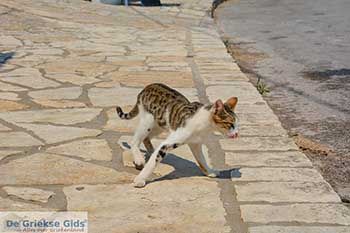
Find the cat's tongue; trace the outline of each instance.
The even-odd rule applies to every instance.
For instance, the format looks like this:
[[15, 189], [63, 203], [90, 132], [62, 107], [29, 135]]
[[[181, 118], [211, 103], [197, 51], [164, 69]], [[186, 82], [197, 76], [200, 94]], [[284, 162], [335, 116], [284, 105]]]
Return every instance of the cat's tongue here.
[[238, 137], [238, 133], [236, 132], [229, 132], [228, 135], [228, 137], [233, 139]]

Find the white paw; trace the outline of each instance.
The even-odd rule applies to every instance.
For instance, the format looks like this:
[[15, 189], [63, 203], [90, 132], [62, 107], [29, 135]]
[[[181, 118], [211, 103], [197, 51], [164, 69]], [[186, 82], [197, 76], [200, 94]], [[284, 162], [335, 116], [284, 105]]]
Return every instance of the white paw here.
[[133, 162], [135, 166], [138, 170], [142, 170], [143, 166], [144, 168], [145, 162], [145, 158], [142, 156], [134, 156], [134, 160]]
[[137, 177], [134, 179], [133, 186], [136, 187], [141, 188], [145, 186], [146, 184], [146, 183], [145, 179], [144, 179]]
[[214, 170], [210, 170], [207, 175], [209, 177], [214, 178], [219, 177], [220, 173], [219, 171]]

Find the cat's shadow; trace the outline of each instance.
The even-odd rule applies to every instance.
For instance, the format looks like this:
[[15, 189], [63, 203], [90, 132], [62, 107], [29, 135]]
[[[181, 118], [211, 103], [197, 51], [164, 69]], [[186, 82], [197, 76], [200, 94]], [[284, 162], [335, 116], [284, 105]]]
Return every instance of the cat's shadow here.
[[[172, 166], [175, 170], [161, 177], [153, 179], [150, 183], [153, 182], [159, 181], [176, 179], [188, 177], [203, 176], [205, 176], [204, 175], [195, 162], [188, 160], [171, 153], [168, 153], [166, 157], [163, 159], [161, 163], [162, 163]], [[220, 170], [220, 172], [219, 177], [213, 178], [216, 179], [230, 179], [233, 177], [237, 178], [241, 177], [241, 172], [240, 174], [239, 168], [234, 168], [232, 169]]]
[[[166, 157], [160, 162], [174, 167], [173, 171], [160, 177], [154, 179], [149, 183], [153, 182], [165, 180], [169, 180], [182, 178], [189, 177], [200, 176], [204, 176], [204, 175], [195, 162], [185, 159], [176, 155], [172, 153], [168, 153]], [[215, 179], [223, 179], [240, 178], [241, 176], [240, 168], [234, 168], [232, 169], [220, 170], [220, 175]], [[127, 142], [122, 142], [122, 146], [125, 149], [131, 149]], [[148, 160], [149, 156], [146, 151], [141, 149], [141, 152], [146, 154], [146, 160]]]

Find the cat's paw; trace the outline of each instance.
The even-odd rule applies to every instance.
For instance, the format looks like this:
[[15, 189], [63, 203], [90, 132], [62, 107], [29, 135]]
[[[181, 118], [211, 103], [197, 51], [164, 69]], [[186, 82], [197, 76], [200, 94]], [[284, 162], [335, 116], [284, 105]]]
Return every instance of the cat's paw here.
[[135, 157], [133, 163], [134, 165], [137, 170], [142, 170], [144, 166], [145, 162], [145, 161], [144, 157]]
[[207, 175], [208, 177], [212, 178], [216, 178], [220, 176], [220, 171], [212, 170], [210, 170]]
[[146, 183], [145, 179], [144, 179], [137, 177], [136, 177], [133, 182], [133, 186], [139, 188], [141, 188], [145, 186], [146, 184]]

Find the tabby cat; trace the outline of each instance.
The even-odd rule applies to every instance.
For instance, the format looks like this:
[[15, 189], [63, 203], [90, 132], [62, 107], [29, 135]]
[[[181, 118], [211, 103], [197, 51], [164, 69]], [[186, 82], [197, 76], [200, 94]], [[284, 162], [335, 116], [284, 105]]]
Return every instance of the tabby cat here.
[[[231, 97], [224, 103], [219, 99], [213, 104], [205, 105], [198, 102], [191, 102], [184, 96], [177, 91], [163, 84], [155, 83], [147, 86], [137, 95], [137, 102], [133, 108], [129, 113], [124, 113], [121, 108], [117, 106], [116, 110], [120, 118], [128, 120], [140, 115], [140, 120], [135, 132], [131, 145], [131, 149], [133, 156], [134, 164], [137, 169], [142, 170], [138, 176], [134, 179], [134, 187], [141, 187], [145, 186], [147, 178], [151, 175], [156, 166], [165, 156], [168, 151], [186, 143], [190, 148], [197, 161], [202, 172], [206, 175], [212, 177], [217, 177], [219, 172], [212, 169], [207, 165], [202, 150], [203, 137], [207, 135], [212, 131], [218, 131], [230, 138], [234, 138], [238, 136], [238, 119], [234, 111], [236, 105], [238, 100], [236, 97]], [[169, 131], [168, 137], [154, 150], [153, 146], [150, 139], [164, 131]], [[142, 141], [147, 150], [151, 155], [146, 165], [145, 158], [141, 153], [139, 147]]]

